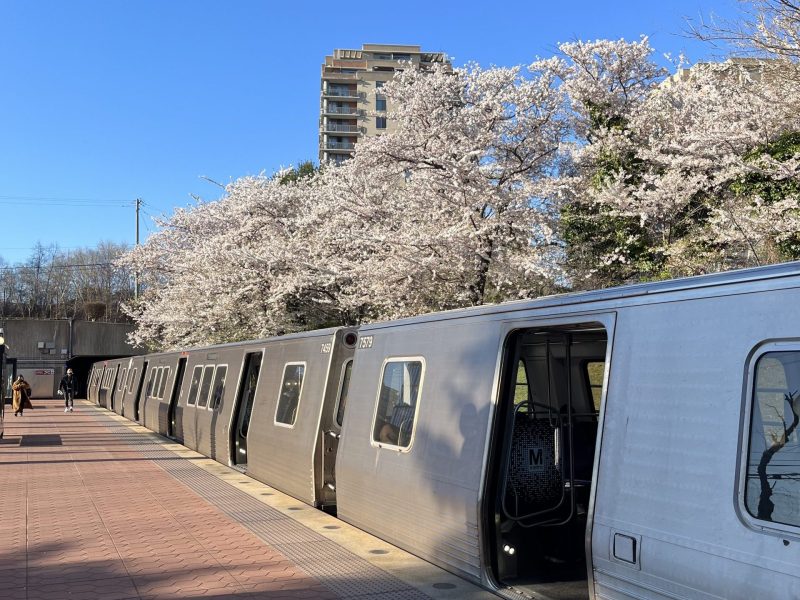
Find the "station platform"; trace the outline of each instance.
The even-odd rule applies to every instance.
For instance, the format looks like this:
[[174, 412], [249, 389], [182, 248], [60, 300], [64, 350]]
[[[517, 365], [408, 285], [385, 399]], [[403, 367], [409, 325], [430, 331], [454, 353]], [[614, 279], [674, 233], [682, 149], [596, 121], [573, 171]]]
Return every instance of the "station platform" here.
[[355, 598], [366, 600], [480, 599], [496, 596], [251, 478], [174, 443], [104, 409], [79, 400], [72, 413], [64, 413], [63, 400], [33, 400], [34, 408], [16, 418], [6, 405], [4, 438], [0, 442], [0, 596], [3, 600], [264, 599], [318, 599]]

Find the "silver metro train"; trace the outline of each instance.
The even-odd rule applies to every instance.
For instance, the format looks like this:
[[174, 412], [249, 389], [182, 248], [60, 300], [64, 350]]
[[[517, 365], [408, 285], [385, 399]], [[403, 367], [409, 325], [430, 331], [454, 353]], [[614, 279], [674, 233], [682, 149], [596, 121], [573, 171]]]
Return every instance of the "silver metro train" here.
[[312, 505], [336, 512], [339, 518], [505, 597], [635, 599], [783, 599], [800, 597], [800, 263], [452, 311], [401, 320], [96, 363], [90, 376], [90, 400]]

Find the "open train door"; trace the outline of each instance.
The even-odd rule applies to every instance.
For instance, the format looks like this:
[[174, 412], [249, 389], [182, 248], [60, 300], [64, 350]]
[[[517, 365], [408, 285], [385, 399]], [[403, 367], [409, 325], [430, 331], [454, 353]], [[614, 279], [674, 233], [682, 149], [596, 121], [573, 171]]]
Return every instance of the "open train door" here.
[[187, 356], [182, 356], [179, 360], [169, 405], [167, 419], [167, 433], [170, 438], [180, 442], [183, 441], [183, 410], [178, 406], [178, 402], [185, 372], [187, 360]]
[[263, 355], [263, 351], [246, 353], [243, 368], [243, 374], [237, 394], [235, 406], [232, 419], [233, 427], [230, 428], [230, 464], [244, 471], [247, 466], [247, 440]]
[[144, 361], [142, 368], [142, 372], [138, 384], [136, 394], [134, 398], [134, 411], [133, 420], [139, 423], [140, 417], [140, 404], [142, 396], [142, 392], [145, 380], [151, 377], [147, 370], [148, 362]]
[[604, 395], [606, 366], [610, 354], [609, 329], [613, 328], [613, 316], [609, 316], [609, 323], [586, 322], [542, 324], [510, 330], [504, 350], [500, 391], [490, 462], [491, 474], [487, 480], [487, 548], [491, 557], [492, 576], [496, 583], [533, 596], [575, 600], [589, 600], [591, 584], [591, 522], [593, 495], [595, 455], [598, 444], [600, 410]]

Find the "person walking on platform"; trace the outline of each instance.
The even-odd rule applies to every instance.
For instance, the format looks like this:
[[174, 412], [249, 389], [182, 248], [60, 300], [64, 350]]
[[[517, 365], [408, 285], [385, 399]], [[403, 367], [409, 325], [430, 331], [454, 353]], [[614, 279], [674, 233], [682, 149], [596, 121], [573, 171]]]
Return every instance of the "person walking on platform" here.
[[31, 388], [27, 381], [23, 379], [23, 375], [19, 375], [16, 381], [12, 385], [13, 394], [12, 401], [12, 407], [14, 410], [14, 417], [23, 415], [24, 408], [32, 408], [30, 401]]
[[77, 382], [72, 369], [68, 368], [65, 376], [61, 380], [59, 387], [59, 391], [63, 394], [65, 401], [65, 412], [73, 412], [74, 397], [77, 387]]

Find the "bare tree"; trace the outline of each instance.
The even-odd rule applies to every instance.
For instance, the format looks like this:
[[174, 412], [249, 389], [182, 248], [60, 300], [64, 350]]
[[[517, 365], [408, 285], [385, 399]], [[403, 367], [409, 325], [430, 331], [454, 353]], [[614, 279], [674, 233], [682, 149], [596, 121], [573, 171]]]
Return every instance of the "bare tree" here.
[[763, 57], [782, 58], [794, 61], [800, 61], [800, 2], [796, 0], [739, 0], [742, 6], [741, 17], [737, 20], [703, 20], [696, 24], [690, 24], [690, 33], [699, 39], [720, 46], [732, 47], [744, 53]]
[[767, 472], [767, 467], [777, 452], [783, 448], [796, 429], [800, 420], [800, 400], [797, 396], [797, 392], [785, 394], [784, 400], [791, 407], [792, 419], [791, 423], [787, 426], [785, 419], [781, 418], [783, 429], [780, 435], [774, 433], [771, 445], [763, 452], [757, 468], [757, 472], [760, 484], [760, 494], [758, 506], [757, 518], [770, 521], [775, 507], [772, 498], [774, 486], [770, 485], [769, 476]]
[[97, 247], [64, 252], [55, 245], [47, 246], [37, 243], [31, 255], [25, 262], [15, 265], [8, 265], [0, 258], [0, 308], [3, 317], [52, 318], [83, 318], [104, 319], [110, 321], [129, 320], [120, 309], [120, 304], [129, 300], [133, 294], [130, 272], [125, 268], [114, 265], [114, 261], [129, 248], [125, 245], [102, 241]]

